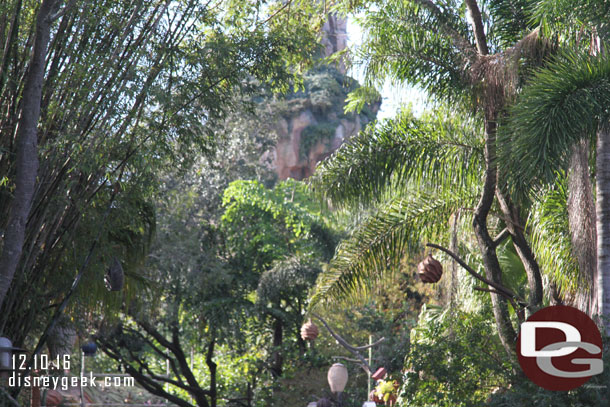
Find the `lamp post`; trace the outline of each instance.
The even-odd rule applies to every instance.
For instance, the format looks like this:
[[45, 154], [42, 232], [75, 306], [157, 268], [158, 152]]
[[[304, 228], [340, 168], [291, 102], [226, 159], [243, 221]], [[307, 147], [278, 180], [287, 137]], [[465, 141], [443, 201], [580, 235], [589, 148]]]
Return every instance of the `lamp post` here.
[[337, 397], [339, 406], [343, 405], [342, 404], [342, 393], [347, 383], [348, 379], [348, 373], [347, 369], [343, 364], [339, 363], [334, 363], [330, 368], [327, 376], [330, 388], [332, 393], [337, 393]]
[[93, 357], [97, 350], [97, 346], [94, 341], [89, 341], [91, 342], [86, 343], [81, 346], [81, 370], [80, 374], [81, 378], [79, 382], [80, 391], [81, 407], [85, 407], [84, 390], [82, 384], [82, 378], [85, 374], [85, 357]]

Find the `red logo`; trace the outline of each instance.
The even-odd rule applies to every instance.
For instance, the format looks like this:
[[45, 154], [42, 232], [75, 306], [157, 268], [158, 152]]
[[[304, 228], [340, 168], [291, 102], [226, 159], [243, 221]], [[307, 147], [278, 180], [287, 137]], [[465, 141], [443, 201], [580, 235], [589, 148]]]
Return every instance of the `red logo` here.
[[521, 330], [517, 342], [517, 351], [518, 359], [522, 369], [528, 378], [538, 385], [548, 390], [565, 391], [576, 388], [584, 384], [593, 376], [603, 371], [602, 352], [602, 340], [600, 332], [593, 320], [576, 308], [565, 306], [553, 306], [542, 309], [534, 314], [525, 322], [521, 326]]

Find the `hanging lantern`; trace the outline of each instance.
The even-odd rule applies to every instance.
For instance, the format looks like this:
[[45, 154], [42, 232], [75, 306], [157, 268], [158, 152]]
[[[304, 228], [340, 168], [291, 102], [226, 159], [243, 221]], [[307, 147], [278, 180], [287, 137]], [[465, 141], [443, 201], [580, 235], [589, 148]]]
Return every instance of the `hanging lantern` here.
[[12, 343], [9, 339], [4, 337], [0, 337], [0, 368], [9, 369], [12, 365], [11, 361], [12, 355]]
[[336, 393], [340, 393], [344, 390], [348, 380], [348, 373], [347, 369], [343, 364], [339, 363], [334, 363], [331, 367], [328, 372], [328, 376], [327, 376], [331, 392]]
[[309, 319], [307, 323], [303, 324], [301, 328], [301, 336], [303, 340], [305, 340], [312, 341], [316, 339], [319, 333], [318, 327]]
[[441, 263], [434, 259], [430, 253], [423, 261], [418, 264], [418, 274], [420, 278], [423, 283], [435, 283], [439, 281], [442, 275], [442, 267]]
[[91, 341], [87, 343], [86, 343], [81, 346], [81, 350], [83, 351], [85, 357], [86, 356], [94, 356], [97, 350], [97, 346], [95, 342]]
[[110, 291], [119, 291], [123, 288], [124, 282], [124, 272], [121, 264], [119, 260], [115, 257], [113, 257], [112, 264], [107, 270], [105, 278], [105, 282], [106, 288]]

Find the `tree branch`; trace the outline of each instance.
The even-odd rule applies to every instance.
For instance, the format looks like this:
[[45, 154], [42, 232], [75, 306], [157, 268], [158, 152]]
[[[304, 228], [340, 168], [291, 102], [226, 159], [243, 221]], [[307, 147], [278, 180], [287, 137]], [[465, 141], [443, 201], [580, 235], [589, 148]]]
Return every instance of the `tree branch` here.
[[165, 353], [154, 344], [153, 341], [146, 337], [141, 333], [136, 330], [128, 328], [127, 330], [140, 338], [148, 344], [155, 352], [168, 361], [170, 365], [173, 372], [177, 378], [178, 383], [174, 385], [181, 386], [187, 386], [182, 379], [179, 371], [176, 365], [174, 359], [170, 355]]
[[365, 350], [377, 346], [385, 340], [385, 338], [382, 338], [372, 344], [358, 347], [353, 346], [348, 343], [342, 337], [335, 333], [326, 321], [318, 315], [314, 313], [311, 313], [314, 317], [321, 321], [324, 326], [333, 337], [338, 343], [357, 357], [362, 364], [364, 368], [367, 373], [372, 373], [369, 365], [365, 358], [358, 352], [361, 350]]
[[216, 341], [215, 335], [212, 335], [208, 348], [206, 355], [206, 363], [209, 369], [210, 377], [210, 386], [209, 384], [211, 407], [216, 407], [217, 403], [217, 380], [216, 376], [217, 368], [217, 364], [213, 360], [213, 358]]
[[[475, 62], [477, 52], [469, 41], [450, 25], [448, 24], [440, 24], [439, 29], [451, 38], [454, 44], [459, 50], [463, 52], [469, 62]], [[439, 20], [439, 23], [443, 21], [445, 17], [444, 18], [443, 12], [439, 9], [437, 5], [430, 0], [415, 0], [413, 1], [426, 9]]]
[[[497, 114], [494, 107], [487, 105], [485, 113], [485, 143], [484, 147], [485, 167], [481, 196], [473, 217], [473, 228], [481, 254], [487, 278], [497, 284], [502, 284], [502, 271], [493, 241], [489, 233], [487, 222], [490, 211], [493, 204], [497, 182], [496, 142]], [[517, 335], [510, 319], [507, 303], [503, 296], [491, 295], [493, 312], [501, 342], [512, 362], [516, 362], [514, 345]]]
[[481, 55], [488, 55], [489, 51], [487, 46], [486, 39], [481, 13], [476, 0], [465, 0], [465, 2], [471, 18], [471, 22], [472, 26], [478, 53]]
[[493, 293], [499, 295], [501, 295], [511, 302], [511, 304], [517, 313], [518, 318], [520, 322], [524, 322], [519, 312], [517, 312], [521, 309], [526, 308], [522, 305], [519, 309], [516, 303], [513, 298], [510, 297], [503, 293], [496, 290], [486, 288], [482, 287], [474, 287], [474, 290], [485, 292]]
[[207, 406], [208, 404], [206, 396], [210, 397], [213, 393], [209, 390], [206, 390], [200, 387], [199, 383], [192, 372], [190, 368], [185, 355], [180, 344], [178, 327], [176, 323], [172, 328], [172, 343], [174, 344], [174, 348], [172, 351], [176, 357], [180, 369], [185, 377], [188, 384], [194, 389], [191, 393], [197, 402], [198, 405], [203, 406]]
[[367, 374], [371, 373], [371, 369], [367, 369], [367, 367], [363, 365], [361, 360], [360, 359], [356, 359], [340, 356], [332, 356], [333, 359], [340, 359], [345, 360], [349, 362], [358, 363], [358, 364]]
[[531, 248], [525, 237], [522, 229], [514, 226], [521, 223], [519, 211], [513, 204], [508, 195], [504, 193], [498, 188], [496, 191], [496, 196], [502, 212], [511, 219], [507, 224], [506, 229], [510, 232], [515, 249], [524, 266], [528, 278], [529, 294], [529, 303], [530, 311], [534, 310], [542, 303], [543, 295], [542, 279], [539, 267]]
[[494, 246], [496, 247], [500, 245], [504, 240], [510, 236], [510, 233], [507, 228], [504, 228], [498, 235], [494, 240]]
[[293, 0], [288, 0], [285, 4], [266, 19], [261, 22], [257, 22], [256, 28], [258, 28], [271, 20], [281, 13], [284, 9], [289, 8]]
[[121, 363], [128, 374], [135, 378], [137, 382], [149, 392], [165, 399], [172, 403], [181, 407], [193, 407], [191, 404], [184, 400], [165, 391], [161, 385], [154, 380], [148, 377], [141, 372], [142, 365], [140, 365], [140, 370], [138, 370], [133, 366], [120, 354], [119, 350], [110, 343], [102, 338], [98, 337], [97, 340], [100, 343], [102, 351], [108, 355], [111, 358]]
[[500, 284], [493, 282], [482, 276], [476, 272], [461, 259], [458, 255], [447, 249], [439, 245], [431, 243], [427, 243], [426, 246], [430, 247], [435, 248], [444, 252], [453, 258], [457, 263], [474, 277], [479, 280], [488, 285], [496, 289], [498, 292], [500, 294], [507, 298], [515, 299], [522, 305], [526, 305], [527, 303], [509, 289], [505, 287]]

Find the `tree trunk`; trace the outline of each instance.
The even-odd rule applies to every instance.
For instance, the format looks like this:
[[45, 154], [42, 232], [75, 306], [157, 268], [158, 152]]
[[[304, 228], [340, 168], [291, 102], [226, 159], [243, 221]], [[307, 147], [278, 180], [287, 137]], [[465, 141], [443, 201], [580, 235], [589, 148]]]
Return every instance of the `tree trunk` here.
[[598, 314], [597, 289], [596, 283], [597, 277], [596, 257], [597, 235], [595, 227], [595, 204], [589, 170], [589, 141], [584, 138], [574, 146], [570, 158], [570, 166], [568, 174], [568, 193], [567, 206], [571, 240], [574, 255], [577, 259], [579, 272], [579, 289], [574, 299], [570, 299], [572, 304], [592, 317]]
[[[610, 317], [610, 123], [604, 123], [598, 130], [597, 138], [596, 173], [596, 186], [597, 194], [596, 198], [597, 248], [597, 267], [598, 277], [597, 281], [598, 297], [598, 303], [601, 316], [606, 318]], [[604, 322], [606, 334], [610, 334], [610, 320], [606, 319]]]
[[206, 358], [206, 363], [209, 369], [210, 375], [210, 387], [209, 385], [210, 393], [210, 407], [217, 407], [217, 364], [213, 360], [214, 351], [216, 338], [213, 336], [208, 346]]
[[4, 237], [4, 245], [0, 259], [0, 305], [2, 304], [10, 287], [22, 254], [26, 226], [35, 189], [39, 163], [38, 158], [37, 128], [40, 115], [43, 80], [44, 80], [46, 53], [50, 38], [51, 15], [58, 0], [43, 0], [36, 20], [34, 45], [23, 92], [21, 115], [18, 126], [15, 191], [9, 209], [8, 224]]
[[470, 19], [475, 41], [476, 42], [477, 50], [480, 55], [488, 55], [489, 50], [486, 41], [486, 36], [481, 13], [476, 0], [465, 0], [465, 3], [471, 18]]
[[519, 211], [512, 203], [506, 194], [497, 189], [496, 194], [499, 205], [506, 219], [506, 226], [511, 236], [514, 247], [523, 265], [527, 275], [529, 292], [528, 299], [528, 305], [526, 311], [526, 317], [528, 317], [536, 311], [541, 304], [543, 299], [543, 292], [542, 279], [539, 267], [529, 244], [524, 234], [524, 223], [521, 218]]
[[276, 318], [274, 322], [273, 329], [274, 330], [273, 337], [272, 371], [274, 378], [278, 378], [282, 375], [283, 367], [283, 357], [281, 352], [281, 348], [283, 341], [283, 323], [280, 318]]
[[[496, 246], [487, 229], [487, 218], [494, 200], [497, 179], [496, 158], [496, 128], [495, 115], [489, 113], [486, 118], [485, 129], [486, 134], [485, 147], [485, 162], [486, 166], [484, 175], [482, 195], [474, 213], [473, 225], [482, 257], [487, 278], [496, 283], [502, 284], [502, 274], [496, 251]], [[493, 311], [500, 339], [508, 355], [514, 360], [516, 333], [511, 323], [506, 299], [496, 294], [491, 294]]]

